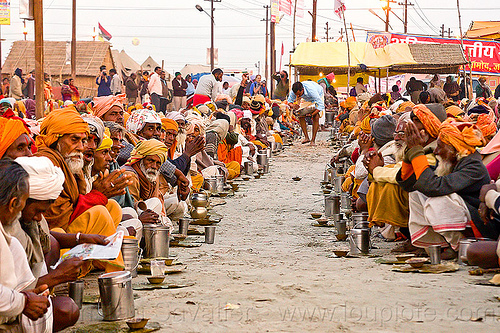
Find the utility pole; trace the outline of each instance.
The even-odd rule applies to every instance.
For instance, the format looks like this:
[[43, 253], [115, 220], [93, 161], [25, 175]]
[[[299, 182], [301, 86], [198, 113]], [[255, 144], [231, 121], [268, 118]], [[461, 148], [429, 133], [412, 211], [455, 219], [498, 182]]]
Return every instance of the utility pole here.
[[74, 81], [76, 81], [76, 0], [73, 0], [72, 7], [72, 30], [71, 51], [71, 76]]
[[266, 82], [269, 82], [268, 73], [268, 61], [269, 55], [268, 57], [269, 52], [268, 48], [269, 42], [269, 14], [270, 6], [268, 5], [264, 6], [263, 6], [266, 10], [266, 16], [265, 20], [261, 20], [261, 21], [265, 21], [266, 25], [265, 52], [265, 74]]
[[210, 57], [211, 71], [215, 70], [214, 69], [214, 0], [210, 0], [211, 2], [211, 42]]
[[448, 33], [447, 31], [448, 35], [448, 38], [451, 38], [451, 34], [454, 32], [450, 30], [452, 29], [448, 28]]
[[[210, 1], [211, 5], [210, 13], [211, 23], [211, 40], [210, 55], [210, 59], [211, 71], [213, 71], [215, 67], [215, 60], [214, 39], [214, 28], [215, 24], [214, 19], [214, 2], [221, 2], [221, 0], [204, 0], [206, 1]], [[200, 10], [203, 11], [203, 9]]]
[[312, 21], [312, 42], [316, 42], [317, 41], [316, 28], [317, 10], [317, 0], [313, 0], [313, 4]]
[[44, 56], [43, 33], [43, 0], [39, 0], [37, 1], [33, 1], [34, 27], [35, 29], [35, 85], [36, 105], [36, 109], [35, 111], [37, 119], [43, 118], [44, 114], [44, 61], [43, 56]]
[[445, 26], [443, 23], [440, 28], [440, 36], [443, 37], [444, 37], [445, 30]]
[[403, 2], [398, 2], [398, 5], [403, 6], [404, 14], [404, 23], [403, 21], [404, 27], [404, 33], [406, 34], [408, 30], [407, 28], [408, 26], [408, 6], [412, 6], [415, 4], [408, 2], [410, 1], [406, 0]]
[[[276, 71], [276, 59], [275, 40], [276, 39], [275, 32], [275, 27], [276, 23], [271, 21], [270, 24], [270, 71], [272, 76]], [[271, 79], [269, 82], [270, 82], [270, 88], [271, 96], [273, 95], [274, 89], [274, 80]]]
[[326, 35], [326, 39], [328, 43], [329, 40], [329, 30], [330, 30], [329, 26], [329, 22], [327, 20], [326, 25], [326, 29], [325, 27]]

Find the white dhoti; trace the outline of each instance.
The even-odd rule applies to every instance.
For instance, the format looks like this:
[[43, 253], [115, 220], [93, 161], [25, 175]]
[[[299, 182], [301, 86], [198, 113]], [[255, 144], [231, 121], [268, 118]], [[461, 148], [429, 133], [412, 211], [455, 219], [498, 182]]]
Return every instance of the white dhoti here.
[[454, 193], [449, 195], [437, 197], [428, 197], [420, 192], [414, 191], [409, 194], [409, 206], [410, 210], [409, 221], [409, 230], [411, 234], [411, 241], [414, 246], [426, 248], [432, 245], [440, 245], [443, 247], [451, 246], [454, 250], [458, 250], [459, 240], [464, 237], [461, 232], [469, 225], [471, 219], [469, 211], [464, 201], [458, 194]]
[[168, 217], [171, 221], [177, 221], [181, 218], [185, 216], [184, 215], [187, 210], [187, 205], [184, 201], [179, 202], [178, 198], [176, 193], [170, 194], [168, 193], [164, 195], [164, 200], [165, 210]]
[[116, 231], [121, 230], [125, 232], [125, 235], [129, 235], [127, 228], [132, 227], [135, 229], [136, 233], [135, 237], [140, 241], [142, 237], [143, 231], [143, 227], [142, 223], [138, 218], [138, 214], [135, 209], [130, 207], [122, 208], [122, 212], [123, 220], [119, 224]]

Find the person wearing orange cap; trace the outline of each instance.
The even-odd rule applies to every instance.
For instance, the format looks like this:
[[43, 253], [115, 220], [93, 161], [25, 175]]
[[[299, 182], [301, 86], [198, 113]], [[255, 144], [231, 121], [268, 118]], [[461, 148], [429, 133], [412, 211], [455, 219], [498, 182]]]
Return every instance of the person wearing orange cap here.
[[409, 205], [410, 209], [409, 228], [413, 245], [424, 249], [434, 245], [441, 245], [443, 259], [451, 259], [456, 257], [460, 239], [465, 238], [464, 233], [470, 226], [476, 237], [488, 237], [491, 233], [490, 227], [483, 222], [478, 213], [480, 191], [482, 186], [490, 182], [490, 178], [486, 169], [476, 148], [484, 145], [485, 141], [481, 132], [474, 123], [454, 122], [450, 119], [444, 122], [438, 129], [437, 144], [434, 153], [439, 163], [435, 170], [429, 166], [427, 159], [424, 154], [423, 147], [425, 140], [413, 122], [408, 123], [405, 132], [405, 140], [407, 147], [402, 167], [397, 176], [397, 181], [403, 189], [409, 192]]
[[24, 122], [19, 118], [15, 117], [8, 119], [4, 117], [0, 117], [0, 158], [9, 158], [14, 159], [21, 156], [31, 156], [31, 150], [32, 140], [29, 134], [30, 134]]
[[126, 94], [120, 94], [118, 95], [111, 95], [107, 96], [95, 97], [92, 102], [93, 104], [92, 111], [94, 116], [100, 118], [104, 121], [114, 121], [120, 125], [124, 126], [124, 108], [123, 106], [126, 101]]

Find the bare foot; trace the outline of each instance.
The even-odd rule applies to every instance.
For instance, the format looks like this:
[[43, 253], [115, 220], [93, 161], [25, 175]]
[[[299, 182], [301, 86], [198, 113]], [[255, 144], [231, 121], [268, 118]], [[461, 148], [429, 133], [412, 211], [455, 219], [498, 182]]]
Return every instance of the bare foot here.
[[316, 146], [316, 145], [315, 141], [311, 141], [310, 144], [310, 146]]
[[311, 141], [308, 139], [303, 140], [301, 143], [304, 144], [308, 143]]

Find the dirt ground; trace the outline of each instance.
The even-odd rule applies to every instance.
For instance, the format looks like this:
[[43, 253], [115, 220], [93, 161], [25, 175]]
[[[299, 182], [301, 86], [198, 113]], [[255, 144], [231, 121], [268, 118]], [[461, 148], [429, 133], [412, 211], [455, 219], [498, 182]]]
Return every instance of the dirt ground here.
[[[500, 302], [494, 295], [500, 295], [500, 288], [473, 284], [492, 276], [474, 277], [466, 272], [470, 267], [462, 266], [458, 272], [439, 274], [401, 273], [392, 271], [392, 266], [376, 263], [377, 258], [335, 258], [331, 250], [348, 248], [348, 243], [335, 241], [334, 228], [314, 228], [309, 217], [311, 212], [323, 211], [323, 197], [320, 193], [320, 183], [325, 165], [331, 156], [331, 148], [324, 142], [314, 148], [296, 143], [271, 160], [271, 172], [260, 179], [247, 181], [233, 197], [226, 198], [227, 203], [213, 210], [224, 217], [217, 227], [215, 244], [206, 244], [196, 248], [174, 248], [170, 250], [188, 267], [184, 273], [166, 276], [169, 283], [195, 282], [195, 286], [179, 289], [152, 291], [133, 291], [139, 298], [135, 299], [136, 314], [160, 323], [164, 332], [340, 332], [498, 332], [500, 325]], [[84, 305], [79, 325], [99, 322], [96, 306]], [[395, 244], [376, 239], [374, 253], [388, 259], [392, 257], [389, 252]], [[145, 275], [139, 275], [133, 283], [145, 281]], [[291, 179], [298, 175], [303, 179], [297, 183]], [[324, 141], [328, 133], [320, 133]]]

